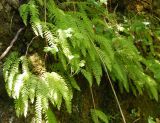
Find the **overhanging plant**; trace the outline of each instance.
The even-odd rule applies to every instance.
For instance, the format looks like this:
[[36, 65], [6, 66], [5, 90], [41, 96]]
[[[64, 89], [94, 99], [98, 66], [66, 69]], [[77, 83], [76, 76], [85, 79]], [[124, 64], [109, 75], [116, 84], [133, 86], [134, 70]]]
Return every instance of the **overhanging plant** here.
[[[20, 6], [19, 11], [25, 25], [31, 27], [36, 37], [40, 37], [46, 43], [42, 54], [51, 54], [47, 56], [52, 58], [52, 63], [47, 61], [46, 57], [45, 57], [38, 52], [31, 53], [27, 50], [25, 55], [21, 55], [16, 52], [11, 53], [9, 57], [6, 60], [3, 71], [6, 84], [6, 88], [9, 95], [10, 96], [15, 99], [16, 105], [15, 104], [17, 115], [27, 116], [28, 108], [30, 107], [30, 103], [35, 106], [35, 116], [38, 123], [42, 122], [43, 114], [48, 122], [56, 122], [53, 113], [50, 108], [49, 103], [60, 109], [63, 99], [64, 99], [68, 113], [71, 113], [71, 101], [73, 96], [72, 88], [80, 90], [75, 78], [75, 75], [83, 75], [88, 82], [90, 87], [92, 87], [93, 82], [96, 81], [97, 85], [100, 85], [102, 75], [106, 74], [111, 86], [123, 118], [123, 122], [126, 122], [115, 91], [112, 80], [117, 81], [121, 91], [133, 92], [136, 96], [137, 93], [142, 94], [144, 89], [146, 89], [150, 96], [158, 101], [158, 91], [156, 79], [146, 73], [146, 68], [156, 74], [155, 69], [152, 69], [151, 65], [160, 65], [155, 62], [151, 62], [141, 54], [135, 45], [135, 41], [140, 37], [135, 32], [142, 31], [141, 28], [137, 31], [136, 24], [130, 28], [130, 22], [124, 22], [123, 25], [118, 23], [115, 17], [108, 13], [106, 6], [106, 1], [96, 2], [98, 1], [83, 1], [79, 2], [67, 1], [59, 2], [52, 0], [29, 0], [27, 3]], [[101, 111], [95, 110], [91, 110], [94, 122], [99, 118], [105, 122], [109, 121], [108, 120]], [[147, 33], [148, 29], [143, 22], [138, 22], [139, 26], [143, 28]], [[135, 33], [135, 38], [132, 34]], [[150, 39], [145, 34], [146, 38]]]

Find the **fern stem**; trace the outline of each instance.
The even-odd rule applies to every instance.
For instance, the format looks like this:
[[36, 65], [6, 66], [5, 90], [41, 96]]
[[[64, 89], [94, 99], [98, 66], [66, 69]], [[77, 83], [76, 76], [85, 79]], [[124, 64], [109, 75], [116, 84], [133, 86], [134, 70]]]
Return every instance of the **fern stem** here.
[[10, 21], [10, 32], [12, 32], [12, 28], [13, 20], [15, 13], [14, 11]]
[[27, 48], [25, 55], [26, 56], [27, 56], [29, 48], [35, 38], [37, 38], [39, 36], [35, 36], [35, 37], [34, 36], [28, 45]]
[[104, 62], [102, 58], [98, 52], [95, 46], [95, 45], [91, 39], [91, 42], [100, 59], [101, 60], [105, 71], [107, 75], [107, 77], [111, 87], [113, 93], [116, 101], [121, 114], [123, 121], [123, 123], [126, 123], [126, 120], [124, 114], [120, 105], [120, 102], [118, 98], [115, 90], [110, 77], [108, 71]]
[[94, 110], [96, 108], [95, 103], [94, 96], [93, 95], [93, 91], [91, 87], [90, 86], [90, 90], [92, 99]]
[[76, 11], [76, 7], [74, 3], [73, 4], [74, 11]]
[[[44, 17], [45, 25], [46, 27], [47, 17], [47, 11], [46, 4], [46, 0], [44, 0]], [[46, 48], [48, 46], [48, 42], [45, 37]], [[46, 60], [48, 55], [47, 54], [46, 52], [45, 54], [45, 58], [44, 58], [46, 62]]]
[[138, 118], [131, 123], [135, 123], [141, 119], [142, 118]]
[[46, 13], [47, 15], [46, 8], [46, 0], [44, 0], [44, 15], [45, 27], [46, 25]]
[[104, 62], [103, 64], [104, 68], [107, 75], [107, 77], [111, 86], [112, 91], [113, 93], [118, 106], [122, 117], [124, 123], [126, 123], [126, 120], [124, 114], [120, 105], [120, 103], [115, 90], [110, 77], [107, 69], [105, 65], [104, 66]]

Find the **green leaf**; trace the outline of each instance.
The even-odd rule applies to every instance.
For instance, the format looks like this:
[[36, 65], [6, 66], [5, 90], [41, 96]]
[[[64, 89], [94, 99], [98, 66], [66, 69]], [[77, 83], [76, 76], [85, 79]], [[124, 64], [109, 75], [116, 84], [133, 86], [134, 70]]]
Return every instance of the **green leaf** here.
[[81, 90], [75, 79], [71, 77], [69, 77], [69, 79], [71, 83], [72, 87], [79, 91]]
[[94, 122], [95, 123], [99, 123], [100, 122], [99, 119], [105, 123], [109, 123], [109, 116], [108, 116], [101, 111], [96, 109], [91, 109], [91, 115]]
[[90, 87], [92, 86], [93, 80], [92, 81], [93, 78], [91, 73], [83, 69], [84, 70], [81, 70], [82, 73], [87, 80], [88, 80]]
[[24, 4], [19, 7], [20, 16], [22, 17], [23, 21], [23, 22], [27, 27], [27, 23], [29, 12], [29, 8], [28, 4]]
[[47, 118], [48, 123], [57, 123], [56, 117], [52, 110], [49, 108], [48, 109], [46, 112]]
[[148, 119], [148, 123], [156, 123], [153, 119], [153, 117], [149, 116]]

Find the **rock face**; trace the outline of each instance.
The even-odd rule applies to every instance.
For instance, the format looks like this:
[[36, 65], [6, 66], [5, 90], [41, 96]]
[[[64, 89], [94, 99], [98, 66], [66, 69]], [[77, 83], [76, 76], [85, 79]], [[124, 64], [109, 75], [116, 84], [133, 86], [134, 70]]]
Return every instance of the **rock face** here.
[[[14, 7], [13, 9], [13, 5], [9, 4], [6, 0], [0, 0], [0, 56], [8, 46], [14, 36], [16, 32], [20, 27], [20, 23], [21, 21], [19, 15], [18, 16], [18, 12]], [[0, 123], [23, 123], [22, 118], [20, 118], [20, 119], [16, 117], [14, 106], [14, 103], [12, 99], [7, 96], [9, 95], [7, 95], [4, 83], [2, 69], [3, 61], [0, 61], [0, 101]], [[13, 0], [8, 0], [11, 1]]]
[[15, 9], [17, 9], [19, 6], [19, 0], [6, 0], [8, 4], [14, 8]]
[[8, 3], [6, 0], [0, 0], [0, 53], [1, 55], [4, 50], [8, 45], [14, 36], [16, 32], [20, 27], [20, 18], [18, 14], [18, 10], [15, 9], [9, 4]]
[[122, 12], [127, 11], [142, 12], [150, 12], [154, 11], [156, 5], [157, 7], [158, 3], [158, 0], [112, 0], [111, 2], [111, 6], [112, 4], [113, 8], [117, 8], [118, 10], [118, 11]]

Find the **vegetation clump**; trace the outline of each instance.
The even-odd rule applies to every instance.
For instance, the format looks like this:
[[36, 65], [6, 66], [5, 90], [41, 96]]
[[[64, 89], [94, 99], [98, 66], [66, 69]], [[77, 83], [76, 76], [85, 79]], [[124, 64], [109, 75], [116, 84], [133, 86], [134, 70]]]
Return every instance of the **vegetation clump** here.
[[[93, 82], [96, 82], [97, 86], [100, 85], [102, 76], [106, 75], [120, 110], [124, 122], [126, 122], [113, 85], [118, 85], [121, 92], [131, 92], [135, 95], [143, 94], [145, 90], [151, 99], [158, 101], [159, 85], [160, 78], [159, 75], [160, 69], [159, 55], [158, 51], [159, 49], [158, 44], [160, 40], [159, 36], [160, 28], [153, 24], [152, 23], [158, 20], [152, 16], [148, 15], [148, 19], [145, 14], [123, 16], [119, 16], [114, 13], [109, 13], [107, 6], [107, 1], [103, 0], [97, 1], [93, 0], [79, 1], [67, 1], [59, 2], [52, 0], [45, 1], [39, 0], [29, 0], [27, 3], [20, 6], [19, 11], [25, 26], [32, 28], [35, 36], [28, 45], [25, 55], [13, 51], [6, 59], [4, 64], [3, 71], [6, 87], [9, 96], [15, 99], [15, 105], [17, 116], [23, 115], [26, 117], [30, 106], [35, 106], [35, 117], [37, 122], [41, 123], [43, 118], [50, 123], [57, 122], [51, 107], [53, 106], [60, 110], [63, 99], [67, 110], [71, 114], [72, 101], [74, 89], [80, 91], [79, 82], [76, 78], [78, 76], [84, 76], [88, 82], [90, 88], [92, 89]], [[96, 123], [101, 120], [107, 123], [110, 119], [93, 104], [95, 109], [91, 109], [91, 115], [94, 122]], [[44, 41], [42, 50], [38, 52], [32, 48], [32, 44], [37, 37]]]

